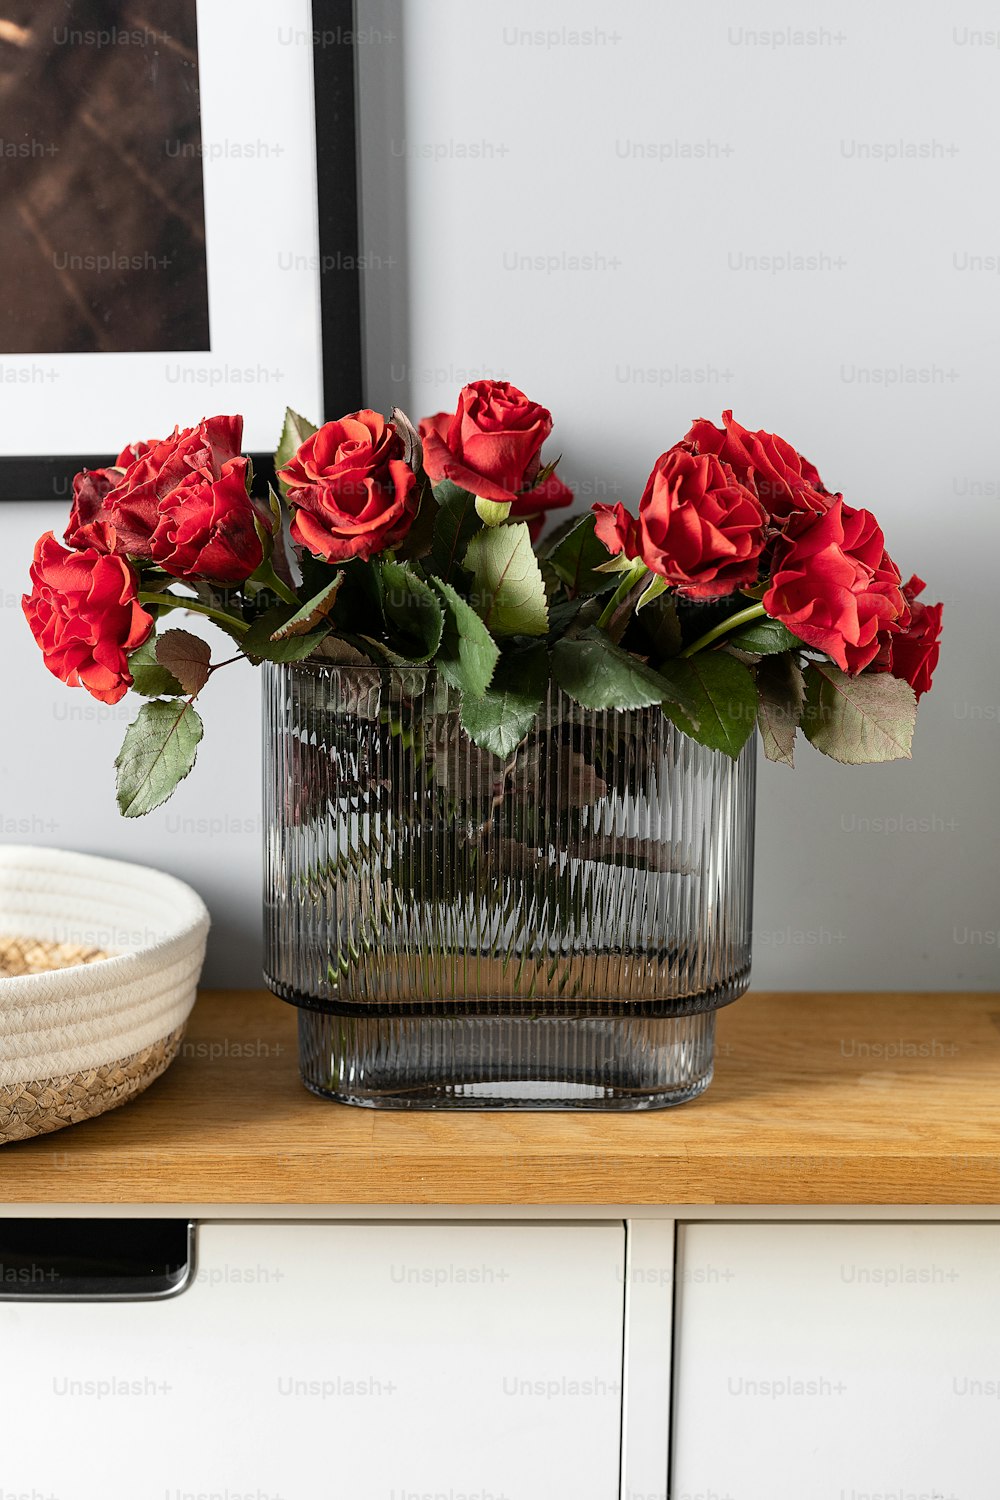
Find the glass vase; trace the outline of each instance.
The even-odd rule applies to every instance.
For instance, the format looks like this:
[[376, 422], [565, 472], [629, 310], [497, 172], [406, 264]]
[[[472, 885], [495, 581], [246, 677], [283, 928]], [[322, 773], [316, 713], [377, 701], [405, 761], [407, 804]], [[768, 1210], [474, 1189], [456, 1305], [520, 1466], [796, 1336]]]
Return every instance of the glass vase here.
[[716, 1010], [744, 993], [750, 970], [755, 764], [754, 737], [735, 762], [680, 733], [657, 707], [628, 711], [583, 709], [553, 684], [528, 735], [503, 759], [475, 746], [461, 729], [459, 697], [433, 669], [347, 667], [313, 660], [265, 667], [265, 959], [267, 983], [277, 995], [298, 1006], [301, 1076], [310, 1090], [347, 1103], [394, 1108], [485, 1107], [645, 1109], [683, 1102], [704, 1091], [712, 1075]]

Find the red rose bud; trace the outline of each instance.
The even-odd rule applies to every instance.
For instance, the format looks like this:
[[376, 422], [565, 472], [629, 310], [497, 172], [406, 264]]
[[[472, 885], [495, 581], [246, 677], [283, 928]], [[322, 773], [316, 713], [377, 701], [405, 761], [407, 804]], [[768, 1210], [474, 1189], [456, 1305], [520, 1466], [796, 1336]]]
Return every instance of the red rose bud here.
[[535, 482], [541, 468], [541, 447], [552, 431], [551, 412], [530, 400], [517, 388], [505, 381], [480, 380], [462, 388], [455, 414], [441, 412], [420, 422], [419, 429], [423, 443], [424, 467], [433, 485], [447, 479], [483, 499], [512, 505], [510, 517], [536, 523], [539, 530], [546, 511], [572, 503], [573, 491], [553, 474], [536, 487]]
[[917, 598], [927, 585], [915, 575], [901, 588], [909, 610], [909, 617], [885, 638], [885, 650], [879, 656], [885, 655], [885, 668], [895, 676], [908, 682], [914, 690], [918, 699], [931, 688], [933, 674], [939, 661], [943, 610], [943, 604], [926, 604]]
[[260, 518], [247, 492], [247, 459], [239, 456], [224, 463], [217, 480], [209, 467], [189, 474], [159, 502], [158, 522], [150, 543], [151, 559], [173, 577], [234, 584], [244, 582], [263, 561], [263, 545], [255, 523]]
[[417, 510], [416, 476], [403, 458], [404, 444], [392, 423], [387, 423], [377, 412], [363, 410], [326, 424], [305, 440], [279, 475], [288, 488], [288, 501], [294, 513], [290, 532], [294, 541], [319, 558], [335, 564], [356, 557], [365, 559], [404, 540]]
[[639, 554], [638, 522], [619, 501], [614, 506], [596, 502], [592, 507], [595, 518], [595, 534], [613, 557], [624, 553], [627, 560], [634, 560]]
[[755, 582], [765, 537], [766, 515], [752, 490], [738, 481], [732, 469], [714, 456], [696, 454], [679, 445], [658, 458], [639, 503], [638, 544], [644, 563], [690, 598], [718, 598]]
[[820, 513], [829, 505], [829, 496], [815, 467], [778, 435], [760, 431], [748, 431], [733, 419], [731, 410], [723, 413], [723, 429], [716, 428], [711, 422], [701, 418], [693, 423], [684, 441], [701, 454], [712, 454], [730, 466], [741, 483], [753, 489], [770, 517], [779, 522], [802, 510]]
[[64, 549], [49, 532], [37, 541], [30, 573], [33, 591], [22, 599], [22, 609], [50, 672], [71, 686], [84, 686], [93, 697], [109, 705], [119, 702], [133, 682], [127, 664], [128, 655], [144, 642], [153, 628], [153, 619], [138, 603], [135, 574], [125, 559], [89, 549], [74, 552]]
[[[98, 525], [115, 528], [109, 548], [147, 562], [151, 556], [151, 538], [159, 523], [159, 502], [193, 472], [208, 470], [214, 479], [220, 479], [224, 465], [239, 455], [242, 439], [242, 416], [220, 416], [202, 420], [196, 427], [175, 431], [162, 441], [134, 442], [119, 455], [119, 466], [124, 469], [116, 484], [105, 493], [96, 511], [87, 516], [85, 527], [73, 527], [65, 539], [78, 546], [77, 537], [86, 545], [100, 545], [100, 539], [111, 534], [95, 530]], [[91, 493], [81, 484], [82, 498], [89, 505]], [[114, 470], [92, 472], [111, 476]], [[86, 473], [76, 478], [86, 481]]]
[[885, 551], [883, 533], [870, 512], [852, 509], [837, 497], [824, 514], [795, 516], [776, 545], [769, 591], [763, 597], [764, 608], [771, 617], [779, 619], [803, 641], [830, 656], [841, 669], [855, 675], [876, 659], [880, 649], [880, 633], [905, 619], [908, 607], [900, 585], [900, 573]]

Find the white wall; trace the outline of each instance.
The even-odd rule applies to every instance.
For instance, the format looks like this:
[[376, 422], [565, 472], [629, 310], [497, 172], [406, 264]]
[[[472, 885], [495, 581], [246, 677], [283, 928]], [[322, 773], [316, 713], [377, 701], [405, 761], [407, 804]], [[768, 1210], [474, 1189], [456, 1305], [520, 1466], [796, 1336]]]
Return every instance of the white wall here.
[[[1000, 466], [995, 415], [1000, 237], [994, 167], [1000, 127], [1000, 47], [975, 42], [998, 25], [990, 6], [886, 3], [822, 6], [513, 0], [502, 6], [451, 0], [360, 1], [369, 400], [401, 402], [415, 417], [451, 404], [462, 381], [479, 373], [507, 376], [553, 409], [564, 474], [586, 497], [635, 499], [654, 458], [697, 417], [731, 406], [744, 424], [778, 429], [817, 463], [827, 483], [878, 514], [903, 573], [919, 571], [946, 605], [945, 647], [934, 692], [923, 701], [912, 763], [842, 769], [803, 745], [796, 771], [760, 768], [755, 980], [770, 988], [1000, 988], [1000, 676], [998, 591]], [[6, 729], [0, 749], [0, 837], [16, 837], [23, 817], [30, 838], [153, 861], [193, 880], [216, 915], [208, 977], [215, 983], [253, 983], [259, 968], [258, 689], [248, 668], [220, 674], [206, 708], [206, 738], [195, 773], [166, 808], [141, 823], [122, 823], [114, 812], [112, 762], [128, 713], [123, 705], [103, 722], [76, 723], [92, 706], [46, 676], [15, 606], [36, 532], [63, 524], [61, 506], [3, 506], [0, 593]], [[751, 269], [755, 258], [809, 256], [812, 269]], [[992, 257], [992, 271], [969, 268], [972, 257]]]

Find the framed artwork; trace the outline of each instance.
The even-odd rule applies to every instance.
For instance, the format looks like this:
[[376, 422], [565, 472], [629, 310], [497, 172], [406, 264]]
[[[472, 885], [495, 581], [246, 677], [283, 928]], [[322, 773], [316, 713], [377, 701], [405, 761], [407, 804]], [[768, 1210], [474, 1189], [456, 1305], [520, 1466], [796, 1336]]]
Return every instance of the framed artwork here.
[[246, 446], [265, 470], [288, 404], [319, 421], [361, 404], [361, 343], [352, 0], [152, 0], [7, 0], [0, 23], [0, 448], [0, 499], [65, 498], [75, 470], [107, 464], [129, 440], [158, 436], [217, 412], [244, 414]]

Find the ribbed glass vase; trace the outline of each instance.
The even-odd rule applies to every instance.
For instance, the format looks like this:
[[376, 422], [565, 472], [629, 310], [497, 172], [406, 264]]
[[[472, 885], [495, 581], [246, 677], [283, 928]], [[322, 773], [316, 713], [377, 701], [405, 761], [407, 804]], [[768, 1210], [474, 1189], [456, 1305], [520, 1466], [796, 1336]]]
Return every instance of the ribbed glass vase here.
[[275, 993], [300, 1007], [300, 1067], [307, 1087], [341, 1101], [384, 1107], [652, 1108], [688, 1100], [706, 1088], [712, 1076], [715, 1010], [745, 991], [750, 969], [755, 757], [753, 738], [736, 762], [680, 734], [658, 708], [622, 712], [585, 710], [552, 685], [533, 729], [505, 761], [477, 748], [461, 730], [458, 697], [433, 670], [350, 667], [312, 661], [265, 667], [266, 979]]

